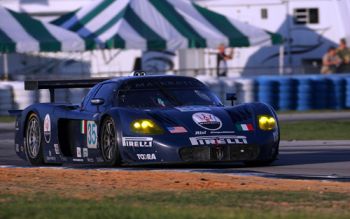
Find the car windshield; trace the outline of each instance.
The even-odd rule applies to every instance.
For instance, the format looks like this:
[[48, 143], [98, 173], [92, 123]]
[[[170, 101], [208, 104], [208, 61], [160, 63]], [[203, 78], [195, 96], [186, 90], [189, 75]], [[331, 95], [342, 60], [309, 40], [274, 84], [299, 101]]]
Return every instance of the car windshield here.
[[119, 91], [118, 96], [118, 106], [126, 107], [141, 108], [162, 108], [180, 106], [190, 106], [194, 105], [211, 106], [220, 106], [222, 105], [218, 98], [214, 95], [207, 89], [201, 88], [166, 88], [158, 87], [160, 88], [150, 89], [124, 90]]

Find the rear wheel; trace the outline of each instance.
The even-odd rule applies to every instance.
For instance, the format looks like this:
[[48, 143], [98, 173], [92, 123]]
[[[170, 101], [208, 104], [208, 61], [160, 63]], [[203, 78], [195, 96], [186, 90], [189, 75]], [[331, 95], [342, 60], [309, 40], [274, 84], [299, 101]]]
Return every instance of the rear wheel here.
[[40, 124], [39, 117], [34, 113], [32, 113], [29, 117], [26, 124], [25, 141], [25, 150], [28, 160], [31, 165], [42, 165], [44, 164], [44, 160], [42, 146], [42, 137], [43, 135], [42, 130]]
[[117, 137], [116, 133], [115, 124], [112, 118], [108, 117], [103, 120], [101, 127], [101, 136], [100, 140], [101, 152], [104, 159], [106, 163], [112, 166], [115, 166], [120, 165], [121, 161], [117, 142]]

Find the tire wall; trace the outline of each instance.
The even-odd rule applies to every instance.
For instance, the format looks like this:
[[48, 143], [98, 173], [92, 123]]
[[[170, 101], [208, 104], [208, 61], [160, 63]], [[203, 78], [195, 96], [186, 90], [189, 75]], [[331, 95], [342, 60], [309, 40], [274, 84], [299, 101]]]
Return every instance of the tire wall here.
[[[335, 109], [337, 110], [350, 108], [350, 75], [346, 74], [342, 75], [341, 74], [324, 76], [320, 75], [296, 76], [263, 76], [252, 78], [217, 78], [200, 76], [196, 77], [211, 88], [226, 106], [232, 104], [225, 100], [227, 93], [236, 93], [237, 97], [236, 103], [263, 102], [272, 106], [276, 110], [296, 110], [300, 111], [320, 109]], [[0, 115], [8, 115], [8, 110], [13, 109], [23, 109], [32, 104], [40, 102], [44, 103], [50, 101], [50, 95], [48, 90], [32, 91], [25, 91], [23, 81], [13, 81], [11, 82], [0, 82]], [[61, 103], [67, 103], [80, 104], [83, 98], [87, 94], [88, 89], [79, 89], [57, 89], [55, 93], [56, 102]]]
[[225, 93], [230, 92], [237, 92], [238, 103], [251, 102], [263, 102], [269, 104], [276, 110], [284, 111], [291, 110], [303, 111], [308, 110], [316, 110], [329, 109], [338, 110], [350, 108], [350, 74], [336, 74], [327, 76], [319, 75], [285, 76], [261, 76], [253, 78], [216, 78], [198, 77], [198, 79], [202, 81], [210, 87], [220, 98], [227, 106], [229, 103], [225, 101]]

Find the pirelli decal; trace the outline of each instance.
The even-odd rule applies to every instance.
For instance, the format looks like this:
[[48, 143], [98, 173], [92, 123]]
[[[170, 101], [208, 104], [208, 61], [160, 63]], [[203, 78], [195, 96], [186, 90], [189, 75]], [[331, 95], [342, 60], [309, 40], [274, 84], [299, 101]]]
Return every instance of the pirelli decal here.
[[207, 136], [191, 137], [189, 138], [192, 145], [223, 145], [242, 144], [247, 144], [247, 140], [246, 136], [226, 135], [221, 135], [219, 136]]
[[153, 143], [153, 138], [151, 137], [124, 137], [122, 138], [123, 146], [126, 147], [130, 147], [143, 148], [147, 148], [152, 147]]

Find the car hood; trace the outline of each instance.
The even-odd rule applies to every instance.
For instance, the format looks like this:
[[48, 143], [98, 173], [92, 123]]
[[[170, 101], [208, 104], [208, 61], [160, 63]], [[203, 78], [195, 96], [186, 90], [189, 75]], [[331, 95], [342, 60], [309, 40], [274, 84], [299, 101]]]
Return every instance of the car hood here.
[[121, 115], [124, 124], [131, 124], [133, 120], [140, 119], [150, 119], [154, 121], [162, 127], [169, 133], [185, 133], [197, 135], [220, 134], [231, 134], [241, 130], [241, 127], [249, 127], [254, 129], [255, 125], [254, 112], [248, 107], [239, 106], [233, 107], [217, 107], [195, 106], [186, 106], [184, 107], [179, 107], [163, 109], [139, 110], [132, 110], [124, 111], [123, 115]]

